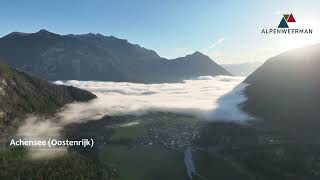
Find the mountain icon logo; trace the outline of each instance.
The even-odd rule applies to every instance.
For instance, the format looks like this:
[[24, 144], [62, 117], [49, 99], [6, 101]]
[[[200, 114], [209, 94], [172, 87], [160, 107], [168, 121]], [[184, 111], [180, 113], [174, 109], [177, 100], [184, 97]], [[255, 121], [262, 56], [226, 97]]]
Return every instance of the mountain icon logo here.
[[292, 13], [290, 14], [284, 14], [281, 20], [279, 26], [278, 24], [278, 28], [289, 28], [288, 23], [291, 23], [296, 22], [294, 16], [293, 17]]

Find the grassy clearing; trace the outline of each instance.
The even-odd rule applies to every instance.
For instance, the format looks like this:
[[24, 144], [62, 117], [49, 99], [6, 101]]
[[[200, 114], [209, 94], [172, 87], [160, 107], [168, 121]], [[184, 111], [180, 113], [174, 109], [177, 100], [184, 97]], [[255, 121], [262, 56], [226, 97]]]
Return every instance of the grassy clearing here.
[[225, 159], [224, 157], [220, 157], [220, 155], [212, 153], [206, 152], [193, 152], [193, 159], [195, 164], [196, 170], [199, 174], [207, 179], [229, 179], [246, 180], [250, 180], [254, 179], [250, 175], [243, 171], [241, 167], [238, 167], [238, 164], [235, 163], [230, 160]]
[[101, 160], [119, 169], [119, 177], [115, 180], [143, 180], [141, 179], [150, 180], [179, 179], [187, 179], [187, 177], [183, 159], [183, 153], [181, 152], [170, 150], [166, 150], [158, 146], [143, 146], [130, 150], [125, 146], [116, 145], [118, 146], [111, 146], [106, 148], [101, 151], [100, 156]]
[[114, 128], [114, 132], [110, 140], [114, 141], [123, 140], [133, 140], [144, 136], [147, 135], [148, 131], [144, 124], [136, 124], [138, 125], [128, 126], [117, 126]]

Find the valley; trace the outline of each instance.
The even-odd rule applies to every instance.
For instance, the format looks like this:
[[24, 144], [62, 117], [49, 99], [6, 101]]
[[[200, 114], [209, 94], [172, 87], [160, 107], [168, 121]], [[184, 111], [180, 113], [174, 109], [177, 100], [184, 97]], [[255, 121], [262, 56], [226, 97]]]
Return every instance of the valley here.
[[[303, 174], [309, 174], [306, 179], [314, 180], [318, 176], [313, 173], [320, 172], [315, 159], [317, 155], [315, 150], [320, 148], [314, 146], [311, 150], [307, 144], [299, 144], [298, 142], [276, 133], [275, 131], [266, 131], [262, 126], [257, 123], [249, 124], [238, 124], [222, 122], [209, 122], [201, 121], [195, 117], [178, 114], [158, 112], [140, 116], [129, 116], [107, 117], [101, 120], [87, 123], [68, 126], [64, 132], [67, 137], [84, 137], [93, 136], [96, 142], [95, 151], [90, 151], [84, 152], [80, 149], [71, 149], [75, 151], [97, 158], [96, 160], [114, 170], [111, 179], [139, 179], [143, 178], [152, 179], [188, 179], [187, 168], [185, 162], [185, 151], [191, 147], [192, 158], [196, 174], [192, 172], [192, 179], [206, 179], [221, 178], [221, 179], [266, 180], [271, 178], [277, 180], [299, 177]], [[132, 125], [124, 126], [131, 122], [140, 122]], [[292, 148], [297, 146], [301, 148]], [[315, 178], [308, 178], [314, 176]]]
[[[0, 180], [320, 180], [320, 19], [320, 0], [300, 1], [220, 1], [216, 0], [206, 1], [112, 1], [108, 0], [44, 1], [37, 0], [25, 1], [12, 0], [0, 2]], [[269, 33], [264, 30], [271, 30], [278, 33]]]

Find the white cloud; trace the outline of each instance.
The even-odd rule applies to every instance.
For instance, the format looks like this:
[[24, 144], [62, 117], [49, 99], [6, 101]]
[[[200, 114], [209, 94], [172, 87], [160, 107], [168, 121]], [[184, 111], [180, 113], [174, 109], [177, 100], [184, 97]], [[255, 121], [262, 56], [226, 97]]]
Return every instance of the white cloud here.
[[62, 110], [53, 117], [48, 119], [41, 117], [31, 117], [26, 120], [24, 125], [18, 129], [18, 135], [23, 136], [27, 135], [35, 137], [50, 136], [55, 136], [59, 135], [59, 131], [65, 126], [72, 123], [80, 123], [92, 120], [97, 120], [106, 115], [112, 116], [129, 114], [136, 115], [140, 115], [152, 111], [160, 111], [177, 113], [181, 113], [194, 116], [200, 119], [214, 121], [223, 120], [241, 122], [251, 118], [238, 108], [238, 104], [243, 103], [246, 99], [242, 92], [245, 87], [245, 84], [239, 84], [243, 79], [242, 77], [220, 76], [214, 77], [208, 76], [204, 76], [191, 80], [186, 80], [182, 83], [146, 84], [141, 84], [122, 82], [107, 82], [85, 81], [75, 81], [73, 80], [65, 82], [57, 81], [56, 84], [61, 84], [70, 85], [89, 90], [98, 96], [98, 98], [86, 103], [74, 103], [66, 105]]
[[216, 47], [222, 43], [223, 43], [225, 39], [223, 38], [221, 38], [219, 39], [214, 42], [209, 46], [208, 47], [203, 49], [203, 51], [207, 51]]
[[[135, 114], [140, 114], [149, 111], [163, 111], [183, 113], [197, 116], [201, 118], [210, 118], [213, 120], [218, 117], [207, 117], [207, 113], [213, 111], [224, 101], [220, 100], [218, 103], [219, 98], [229, 92], [244, 79], [239, 77], [219, 76], [216, 77], [204, 76], [191, 80], [186, 80], [182, 83], [147, 84], [141, 84], [122, 82], [107, 82], [85, 81], [78, 81], [56, 82], [56, 83], [75, 86], [84, 89], [86, 89], [96, 94], [98, 98], [88, 103], [77, 103], [68, 105], [64, 111], [59, 114], [69, 122], [74, 122], [74, 119], [87, 119], [92, 118], [98, 115], [96, 119], [101, 117], [99, 116], [110, 115]], [[233, 97], [237, 95], [242, 96], [241, 94], [233, 94]]]

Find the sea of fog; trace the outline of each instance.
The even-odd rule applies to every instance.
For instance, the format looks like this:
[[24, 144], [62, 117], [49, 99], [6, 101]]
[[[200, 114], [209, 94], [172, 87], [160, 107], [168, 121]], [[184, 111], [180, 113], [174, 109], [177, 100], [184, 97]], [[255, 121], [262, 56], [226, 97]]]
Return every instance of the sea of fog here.
[[87, 90], [98, 96], [98, 98], [88, 103], [76, 104], [69, 105], [63, 115], [70, 116], [77, 114], [82, 117], [90, 118], [96, 116], [114, 115], [133, 114], [141, 114], [153, 111], [157, 111], [179, 113], [198, 116], [198, 118], [206, 120], [216, 120], [243, 121], [248, 119], [248, 116], [239, 109], [238, 105], [246, 100], [243, 91], [246, 85], [241, 83], [244, 77], [218, 76], [214, 77], [208, 76], [203, 76], [198, 78], [190, 80], [186, 80], [180, 83], [146, 84], [131, 83], [123, 82], [108, 82], [86, 81], [78, 81], [72, 80], [63, 82], [61, 81], [55, 81], [56, 84], [72, 86]]
[[216, 121], [229, 121], [242, 122], [251, 118], [248, 115], [240, 110], [239, 105], [247, 99], [242, 92], [247, 85], [242, 83], [244, 77], [218, 76], [214, 77], [208, 76], [201, 77], [184, 81], [180, 83], [144, 84], [121, 82], [76, 81], [74, 80], [53, 82], [56, 84], [72, 86], [88, 90], [97, 95], [97, 98], [86, 103], [73, 103], [67, 105], [52, 118], [48, 118], [32, 116], [26, 119], [25, 124], [19, 128], [18, 135], [41, 136], [58, 135], [61, 128], [71, 123], [79, 123], [101, 119], [103, 116], [126, 115], [130, 114], [135, 115], [139, 115], [150, 112], [168, 112], [179, 113], [196, 116], [199, 120]]

